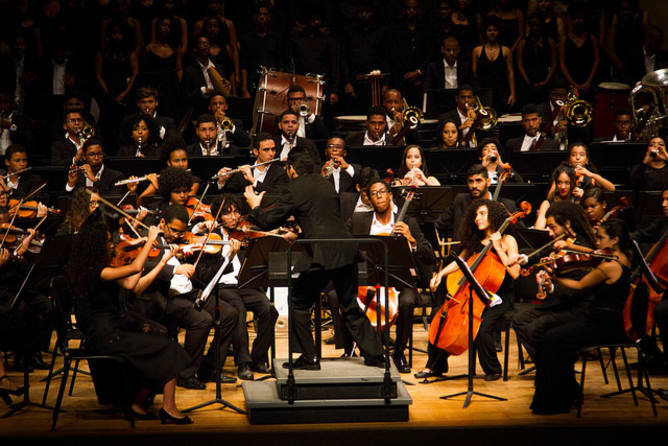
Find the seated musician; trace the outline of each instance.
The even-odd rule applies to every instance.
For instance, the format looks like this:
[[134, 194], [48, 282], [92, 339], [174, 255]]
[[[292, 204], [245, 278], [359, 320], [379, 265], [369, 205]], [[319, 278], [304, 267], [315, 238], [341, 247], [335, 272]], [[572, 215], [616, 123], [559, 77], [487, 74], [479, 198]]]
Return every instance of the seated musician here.
[[366, 130], [350, 133], [345, 140], [346, 147], [371, 146], [384, 146], [390, 144], [390, 138], [387, 127], [386, 114], [384, 108], [373, 106], [367, 111]]
[[[208, 106], [208, 110], [215, 117], [217, 128], [217, 139], [223, 147], [228, 147], [231, 145], [242, 148], [249, 147], [251, 142], [249, 137], [243, 126], [243, 121], [236, 119], [230, 119], [226, 114], [228, 107], [228, 103], [223, 94], [217, 93], [213, 93], [209, 99]], [[226, 122], [228, 119], [232, 127], [224, 128], [221, 124]]]
[[[33, 120], [29, 117], [17, 110], [13, 97], [5, 91], [0, 91], [0, 155], [6, 155], [6, 150], [12, 145], [21, 145], [31, 150], [37, 149], [34, 145]], [[5, 84], [2, 88], [6, 88]]]
[[[8, 147], [4, 159], [4, 163], [7, 169], [6, 175], [4, 179], [5, 185], [10, 199], [20, 199], [26, 197], [41, 186], [44, 182], [40, 176], [29, 171], [21, 173], [24, 169], [28, 168], [28, 159], [26, 150], [22, 145], [15, 144]], [[35, 200], [41, 203], [48, 203], [48, 193], [43, 187], [40, 191], [33, 195], [30, 195], [29, 200]], [[5, 172], [0, 172], [0, 175], [5, 175]]]
[[[473, 164], [467, 172], [467, 185], [469, 192], [460, 193], [456, 195], [451, 206], [446, 209], [444, 213], [440, 215], [435, 223], [436, 227], [439, 231], [448, 236], [454, 236], [461, 224], [462, 219], [468, 207], [475, 199], [481, 198], [492, 199], [492, 194], [489, 189], [491, 181], [488, 175], [487, 168], [479, 164]], [[516, 211], [516, 205], [512, 200], [501, 198], [499, 200], [510, 213]]]
[[543, 230], [547, 228], [546, 215], [549, 209], [554, 203], [564, 201], [579, 202], [584, 193], [583, 189], [577, 186], [577, 182], [575, 170], [568, 165], [560, 164], [554, 170], [552, 174], [552, 181], [554, 185], [554, 192], [551, 198], [545, 198], [536, 213], [536, 220], [533, 228]]
[[130, 123], [139, 115], [148, 115], [154, 119], [158, 128], [157, 135], [162, 142], [171, 137], [176, 135], [177, 131], [175, 122], [173, 118], [159, 114], [158, 111], [159, 104], [158, 91], [156, 88], [147, 85], [137, 89], [136, 95], [137, 99], [136, 103], [137, 111], [125, 117], [121, 124], [120, 128], [123, 129], [130, 127]]
[[[509, 309], [512, 304], [512, 283], [520, 274], [520, 265], [512, 265], [511, 261], [518, 253], [517, 241], [511, 234], [500, 234], [498, 231], [507, 216], [506, 211], [500, 203], [487, 199], [476, 199], [468, 207], [458, 231], [458, 237], [462, 244], [462, 248], [459, 254], [462, 259], [467, 260], [475, 254], [479, 254], [487, 246], [492, 244], [488, 255], [494, 254], [498, 255], [498, 260], [505, 268], [503, 281], [498, 290], [490, 293], [491, 303], [482, 312], [482, 321], [473, 345], [468, 347], [476, 349], [481, 366], [485, 374], [484, 381], [492, 381], [500, 379], [502, 369], [497, 357], [494, 337], [503, 316]], [[450, 353], [434, 344], [430, 343], [428, 347], [429, 355], [425, 370], [415, 374], [416, 379], [442, 375], [448, 371], [448, 358]], [[433, 291], [437, 290], [444, 277], [459, 270], [457, 264], [452, 262], [439, 271], [432, 279], [430, 284]], [[438, 324], [441, 318], [436, 316], [430, 324]]]
[[[219, 170], [217, 184], [218, 189], [230, 193], [243, 193], [246, 187], [250, 184], [257, 192], [266, 191], [270, 193], [278, 193], [287, 184], [288, 179], [280, 162], [272, 162], [274, 163], [252, 167], [249, 165], [240, 166], [241, 171], [231, 174], [226, 174], [234, 169], [226, 167]], [[261, 132], [255, 139], [252, 151], [256, 164], [267, 163], [276, 158], [276, 145], [275, 141], [271, 135], [265, 132]]]
[[[196, 266], [190, 263], [195, 261], [197, 250], [194, 255], [186, 257], [171, 257], [156, 278], [153, 284], [135, 297], [134, 304], [135, 310], [159, 322], [166, 318], [165, 325], [169, 327], [180, 327], [186, 329], [184, 348], [192, 360], [179, 374], [176, 385], [190, 389], [201, 390], [206, 388], [205, 382], [213, 380], [215, 374], [214, 353], [213, 343], [205, 356], [203, 356], [209, 333], [214, 323], [214, 310], [216, 306], [216, 299], [212, 297], [205, 302], [201, 310], [197, 310], [194, 303], [200, 289], [204, 289], [212, 278], [222, 263], [209, 260], [201, 262]], [[158, 222], [162, 233], [157, 242], [163, 245], [184, 243], [187, 232], [188, 213], [184, 207], [176, 203], [183, 196], [187, 197], [187, 192], [190, 188], [189, 184], [176, 188], [177, 180], [163, 170], [160, 177], [161, 187], [165, 177], [178, 192], [172, 192], [169, 205], [163, 208]], [[220, 301], [221, 333], [220, 355], [222, 368], [238, 318], [237, 310], [226, 302]], [[236, 378], [222, 376], [222, 383], [234, 383]], [[239, 244], [234, 242], [231, 246], [234, 254], [239, 249]], [[153, 267], [154, 259], [148, 259], [147, 268]], [[168, 168], [183, 172], [188, 172], [175, 168]]]
[[51, 164], [55, 166], [60, 165], [78, 164], [83, 156], [82, 149], [85, 140], [80, 133], [84, 122], [81, 110], [74, 109], [64, 112], [62, 128], [65, 132], [63, 137], [53, 142], [51, 146]]
[[[185, 141], [179, 136], [173, 136], [168, 138], [160, 148], [159, 152], [161, 160], [165, 163], [166, 167], [175, 167], [188, 170], [188, 156]], [[148, 174], [149, 184], [139, 197], [140, 203], [143, 198], [154, 196], [157, 192], [159, 187], [157, 174]], [[194, 197], [197, 193], [201, 180], [197, 177], [193, 176], [193, 183], [189, 195]]]
[[[237, 310], [239, 319], [233, 332], [231, 341], [235, 356], [235, 360], [238, 370], [238, 378], [245, 380], [254, 380], [253, 372], [265, 374], [271, 373], [268, 363], [268, 351], [274, 340], [274, 326], [278, 316], [278, 312], [266, 296], [266, 291], [256, 288], [238, 288], [238, 275], [247, 252], [247, 248], [241, 247], [237, 252], [231, 255], [231, 267], [219, 280], [217, 290], [219, 297]], [[220, 228], [214, 231], [221, 235], [223, 240], [229, 240], [232, 233], [240, 230], [241, 217], [238, 204], [233, 198], [225, 197], [213, 207], [212, 212], [218, 214], [218, 206], [222, 206], [219, 216]], [[256, 337], [253, 343], [252, 354], [249, 350], [249, 338], [246, 323], [246, 315], [248, 311], [252, 311], [256, 322]], [[196, 234], [201, 227], [203, 233], [207, 225], [202, 224], [193, 229]], [[226, 256], [230, 247], [223, 247], [220, 255]]]
[[140, 278], [153, 242], [158, 238], [159, 228], [153, 226], [149, 229], [147, 242], [131, 264], [118, 267], [110, 267], [110, 251], [114, 248], [109, 227], [99, 220], [86, 223], [74, 239], [70, 261], [67, 268], [67, 275], [77, 299], [76, 312], [78, 324], [86, 335], [86, 349], [92, 353], [117, 355], [122, 357], [139, 373], [134, 384], [136, 393], [130, 407], [136, 419], [157, 419], [146, 407], [146, 399], [151, 392], [163, 392], [163, 406], [160, 411], [161, 423], [192, 424], [192, 420], [177, 409], [175, 401], [176, 379], [191, 359], [183, 348], [165, 336], [161, 336], [160, 326], [146, 319], [130, 318], [127, 311], [119, 305], [121, 289], [134, 290], [141, 283], [151, 282], [166, 266], [173, 253], [169, 251], [154, 265], [146, 276]]
[[628, 342], [622, 314], [628, 295], [631, 281], [631, 262], [627, 254], [631, 248], [628, 232], [622, 220], [612, 219], [596, 228], [596, 244], [598, 249], [607, 251], [609, 255], [614, 256], [614, 260], [602, 260], [598, 266], [579, 279], [568, 278], [559, 276], [552, 277], [544, 271], [539, 272], [544, 278], [544, 286], [548, 294], [556, 291], [555, 287], [560, 286], [572, 291], [585, 290], [594, 296], [589, 309], [577, 318], [549, 328], [542, 335], [534, 358], [536, 367], [535, 391], [531, 407], [534, 414], [568, 413], [581, 396], [581, 389], [575, 377], [574, 364], [579, 349], [585, 346], [609, 343]]
[[393, 186], [439, 186], [440, 182], [434, 176], [430, 176], [423, 150], [419, 145], [411, 144], [405, 148], [402, 157], [402, 162], [397, 174], [397, 178], [393, 181]]
[[471, 128], [476, 120], [476, 113], [473, 108], [475, 103], [475, 95], [473, 87], [467, 83], [459, 85], [455, 99], [457, 105], [455, 109], [449, 111], [439, 116], [439, 123], [448, 120], [456, 123], [461, 135], [460, 141], [468, 141], [468, 147], [473, 148], [477, 146], [477, 141], [486, 136], [493, 136], [488, 133], [480, 129], [476, 129], [473, 135], [469, 135]]
[[336, 191], [340, 194], [346, 192], [355, 192], [355, 188], [356, 180], [362, 169], [361, 165], [348, 163], [345, 158], [347, 154], [344, 139], [339, 137], [332, 137], [327, 142], [325, 153], [326, 160], [323, 164], [320, 171], [322, 176], [332, 183]]
[[137, 114], [131, 119], [127, 121], [127, 127], [123, 128], [121, 136], [120, 145], [116, 155], [120, 157], [140, 158], [151, 157], [156, 157], [160, 140], [159, 135], [159, 129], [156, 122], [150, 115], [142, 114]]
[[218, 124], [215, 117], [211, 114], [205, 113], [198, 117], [195, 130], [196, 136], [196, 142], [190, 145], [186, 149], [189, 157], [198, 156], [210, 156], [237, 155], [240, 151], [239, 147], [226, 140], [222, 141], [218, 140]]
[[568, 84], [561, 76], [555, 76], [551, 82], [549, 87], [548, 100], [537, 105], [538, 111], [541, 117], [541, 132], [557, 142], [559, 150], [566, 150], [565, 142], [568, 138], [567, 134], [569, 129], [568, 121], [564, 115], [565, 105], [568, 100]]
[[[214, 64], [210, 57], [210, 43], [207, 36], [201, 35], [196, 38], [193, 49], [194, 60], [192, 64], [184, 68], [182, 84], [187, 103], [192, 104], [194, 108], [194, 116], [198, 116], [203, 113], [206, 113], [210, 97], [216, 92], [225, 94], [229, 92], [230, 83], [226, 76], [226, 72], [223, 66]], [[221, 76], [223, 85], [216, 85], [215, 80], [211, 76], [211, 67]], [[227, 92], [220, 89], [226, 88]]]
[[633, 136], [632, 131], [634, 123], [632, 115], [630, 110], [626, 108], [616, 109], [614, 116], [614, 134], [611, 139], [610, 137], [595, 138], [595, 141], [629, 142], [633, 141]]
[[434, 152], [443, 151], [459, 148], [461, 139], [461, 133], [458, 126], [458, 121], [451, 119], [445, 119], [439, 123], [436, 133], [436, 138], [434, 144], [429, 150]]
[[329, 133], [321, 117], [316, 115], [312, 110], [307, 110], [306, 93], [303, 87], [299, 85], [294, 84], [289, 87], [287, 94], [288, 108], [294, 112], [298, 113], [299, 117], [299, 128], [297, 131], [297, 136], [310, 139], [321, 140], [329, 138]]
[[[538, 298], [543, 300], [542, 304], [532, 305], [528, 308], [519, 310], [514, 314], [512, 324], [518, 338], [531, 357], [535, 359], [536, 349], [543, 335], [548, 329], [576, 320], [589, 308], [591, 297], [588, 293], [576, 293], [558, 286], [554, 291], [545, 296], [539, 293]], [[544, 257], [553, 252], [553, 257], [563, 249], [575, 249], [589, 252], [595, 248], [595, 235], [581, 207], [570, 201], [559, 201], [552, 204], [546, 214], [546, 226], [550, 236], [555, 242], [536, 256]], [[562, 274], [564, 277], [573, 278], [578, 280], [587, 272], [581, 269], [577, 269]], [[517, 255], [511, 262], [529, 263], [536, 263], [536, 259], [527, 259], [525, 255]]]
[[522, 124], [524, 131], [524, 135], [519, 137], [509, 139], [506, 143], [506, 147], [509, 151], [514, 152], [545, 151], [554, 151], [559, 150], [559, 145], [547, 135], [541, 131], [542, 118], [539, 113], [538, 108], [533, 104], [527, 104], [522, 109]]
[[585, 190], [581, 200], [581, 204], [591, 226], [594, 228], [597, 224], [605, 215], [608, 209], [608, 201], [604, 194], [603, 190], [597, 187], [592, 187]]
[[[504, 169], [503, 168], [504, 163], [501, 158], [500, 149], [501, 145], [497, 138], [484, 138], [480, 143], [478, 147], [479, 153], [479, 159], [482, 166], [486, 167], [491, 185], [496, 185]], [[511, 167], [506, 179], [507, 182], [520, 183], [524, 182], [521, 176]]]
[[[613, 183], [600, 175], [596, 167], [590, 159], [588, 146], [580, 141], [569, 144], [568, 151], [568, 160], [562, 163], [571, 167], [575, 170], [576, 180], [575, 184], [577, 188], [584, 191], [591, 187], [598, 187], [611, 192], [615, 191], [615, 187]], [[548, 193], [548, 200], [553, 195], [555, 186], [553, 182]], [[580, 195], [578, 190], [576, 197]]]
[[116, 194], [123, 193], [123, 188], [113, 185], [126, 176], [121, 172], [104, 166], [104, 153], [102, 141], [96, 138], [91, 138], [87, 140], [82, 149], [83, 155], [82, 160], [84, 164], [80, 166], [80, 170], [74, 170], [73, 164], [64, 189], [68, 192], [72, 192], [76, 186], [96, 187], [101, 195]]
[[[340, 192], [341, 213], [344, 221], [348, 221], [353, 212], [369, 212], [374, 210], [367, 194], [367, 189], [370, 183], [380, 178], [377, 170], [371, 167], [364, 167], [356, 177], [355, 188], [355, 192]], [[397, 208], [395, 204], [393, 208], [396, 212]]]
[[635, 165], [631, 170], [629, 182], [633, 190], [664, 190], [668, 185], [668, 154], [666, 147], [665, 138], [656, 136], [650, 139], [642, 164]]
[[[405, 106], [403, 95], [399, 90], [391, 88], [386, 90], [383, 95], [383, 107], [385, 110], [388, 132], [391, 141], [398, 133], [402, 131], [404, 122], [402, 114]], [[419, 137], [415, 129], [408, 129], [405, 133], [402, 144], [407, 142], [409, 143], [416, 142]]]
[[[346, 225], [351, 234], [360, 236], [384, 234], [396, 234], [406, 238], [421, 273], [425, 278], [430, 276], [431, 267], [434, 261], [434, 255], [431, 245], [425, 238], [415, 218], [409, 217], [404, 221], [397, 221], [397, 213], [393, 209], [393, 195], [388, 186], [383, 180], [377, 179], [366, 188], [373, 208], [373, 212], [355, 212]], [[417, 297], [417, 290], [413, 287], [402, 287], [399, 296], [395, 350], [393, 354], [393, 359], [400, 373], [410, 373], [410, 368], [405, 358], [404, 353], [412, 328], [413, 310], [415, 306]]]
[[[657, 325], [663, 349], [662, 355], [657, 347], [655, 340], [648, 340], [651, 342], [642, 342], [641, 347], [648, 357], [646, 364], [652, 374], [668, 374], [668, 299], [666, 299], [666, 293], [664, 293], [663, 298], [654, 308], [654, 318]], [[629, 237], [639, 243], [648, 244], [655, 244], [662, 240], [662, 236], [668, 233], [668, 186], [662, 191], [661, 200], [661, 204], [663, 215], [653, 220], [650, 224], [631, 233]], [[661, 390], [664, 400], [668, 395], [668, 391]], [[663, 243], [667, 243], [664, 238]]]
[[321, 157], [316, 145], [311, 139], [298, 136], [299, 120], [299, 114], [289, 109], [282, 112], [278, 118], [278, 123], [279, 135], [274, 137], [275, 145], [277, 149], [277, 156], [281, 161], [285, 161], [288, 155], [293, 148], [297, 146], [301, 146], [307, 149], [311, 158], [314, 162], [319, 167], [321, 163]]

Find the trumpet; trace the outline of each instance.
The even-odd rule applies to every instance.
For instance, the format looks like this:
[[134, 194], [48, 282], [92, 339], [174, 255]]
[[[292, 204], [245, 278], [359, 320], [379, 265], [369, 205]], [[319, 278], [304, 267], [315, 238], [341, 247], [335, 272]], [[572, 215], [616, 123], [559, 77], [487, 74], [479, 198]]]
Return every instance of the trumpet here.
[[[243, 171], [241, 170], [243, 169], [239, 168], [223, 173], [214, 175], [214, 176], [210, 179], [215, 180], [219, 178], [231, 175]], [[281, 160], [277, 159], [279, 158], [275, 158], [269, 161], [257, 163], [253, 165], [249, 167], [252, 168], [270, 164]]]
[[218, 122], [219, 127], [224, 131], [230, 131], [234, 128], [234, 124], [230, 118], [226, 116], [223, 116]]
[[297, 111], [302, 118], [306, 118], [310, 113], [310, 109], [307, 103], [304, 102], [299, 105]]
[[80, 139], [87, 140], [95, 136], [95, 129], [87, 123], [85, 121], [83, 127], [79, 130], [78, 135]]

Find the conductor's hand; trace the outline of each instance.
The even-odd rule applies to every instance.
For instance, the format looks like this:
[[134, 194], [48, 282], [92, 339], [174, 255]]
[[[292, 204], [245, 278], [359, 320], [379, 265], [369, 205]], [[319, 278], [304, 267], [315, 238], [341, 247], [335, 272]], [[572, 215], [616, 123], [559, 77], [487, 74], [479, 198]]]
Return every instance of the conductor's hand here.
[[244, 196], [251, 209], [254, 209], [260, 206], [263, 197], [266, 191], [263, 191], [259, 194], [256, 193], [252, 185], [248, 185], [245, 189]]

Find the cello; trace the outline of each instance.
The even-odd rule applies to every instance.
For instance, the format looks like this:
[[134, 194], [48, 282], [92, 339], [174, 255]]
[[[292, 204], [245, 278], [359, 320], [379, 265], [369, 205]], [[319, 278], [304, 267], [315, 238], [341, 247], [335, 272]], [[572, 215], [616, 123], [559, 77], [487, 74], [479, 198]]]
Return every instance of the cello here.
[[[447, 286], [449, 297], [434, 314], [429, 330], [429, 343], [453, 355], [458, 355], [468, 350], [469, 299], [471, 295], [471, 289], [462, 272], [458, 270], [447, 276]], [[480, 253], [472, 255], [466, 262], [485, 291], [492, 294], [497, 292], [503, 282], [506, 272], [506, 268], [495, 253], [491, 251], [493, 243], [489, 242]], [[531, 205], [527, 202], [522, 202], [520, 206], [522, 210], [514, 213], [505, 219], [498, 232], [502, 234], [510, 224], [515, 224], [519, 219], [523, 218], [531, 212]], [[480, 299], [473, 299], [473, 340], [477, 335], [482, 320], [482, 314], [486, 306]]]

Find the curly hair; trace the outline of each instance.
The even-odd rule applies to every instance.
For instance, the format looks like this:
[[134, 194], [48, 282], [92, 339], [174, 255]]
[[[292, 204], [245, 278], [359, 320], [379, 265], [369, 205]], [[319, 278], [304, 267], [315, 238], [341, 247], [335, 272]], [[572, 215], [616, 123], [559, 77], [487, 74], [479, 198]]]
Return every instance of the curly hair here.
[[[69, 233], [76, 233], [90, 214], [90, 205], [91, 197], [86, 187], [78, 187], [74, 190], [70, 204], [65, 216], [65, 222], [67, 225]], [[93, 189], [92, 192], [97, 192], [97, 189]]]
[[171, 153], [178, 150], [182, 150], [186, 151], [186, 146], [185, 140], [180, 136], [176, 135], [168, 137], [160, 147], [159, 152], [160, 159], [166, 164], [170, 159]]
[[133, 130], [143, 121], [148, 129], [148, 136], [147, 140], [141, 143], [145, 146], [157, 146], [159, 139], [159, 128], [155, 120], [150, 115], [144, 114], [139, 114], [130, 120], [126, 127], [122, 131], [122, 136], [121, 145], [134, 145], [135, 141], [132, 136]]
[[186, 189], [190, 190], [194, 182], [192, 174], [188, 171], [182, 168], [174, 167], [166, 167], [160, 171], [158, 182], [159, 186], [158, 193], [165, 202], [169, 202], [171, 193], [177, 189]]
[[592, 246], [595, 246], [595, 238], [593, 230], [590, 225], [582, 207], [570, 201], [557, 201], [552, 203], [546, 213], [546, 218], [553, 217], [556, 222], [561, 226], [565, 226], [566, 222], [570, 220], [571, 228], [576, 234], [576, 235], [583, 236], [590, 242]]
[[419, 151], [422, 162], [420, 168], [426, 177], [429, 177], [429, 173], [427, 165], [427, 161], [424, 154], [424, 151], [421, 146], [414, 144], [406, 146], [403, 152], [401, 165], [397, 174], [397, 178], [403, 178], [409, 170], [406, 164], [406, 158], [408, 154], [409, 150], [416, 148]]
[[476, 211], [482, 206], [486, 206], [488, 210], [488, 220], [490, 225], [490, 229], [494, 232], [500, 229], [507, 215], [505, 208], [497, 201], [481, 198], [473, 201], [467, 209], [462, 219], [457, 233], [459, 241], [462, 243], [461, 248], [470, 255], [477, 251], [481, 241], [485, 236], [484, 232], [479, 230], [475, 222]]
[[108, 240], [108, 235], [109, 229], [105, 223], [96, 218], [91, 218], [92, 221], [84, 223], [72, 243], [69, 261], [66, 268], [66, 272], [71, 284], [75, 291], [76, 295], [86, 295], [85, 276], [91, 270], [105, 267], [109, 263]]

